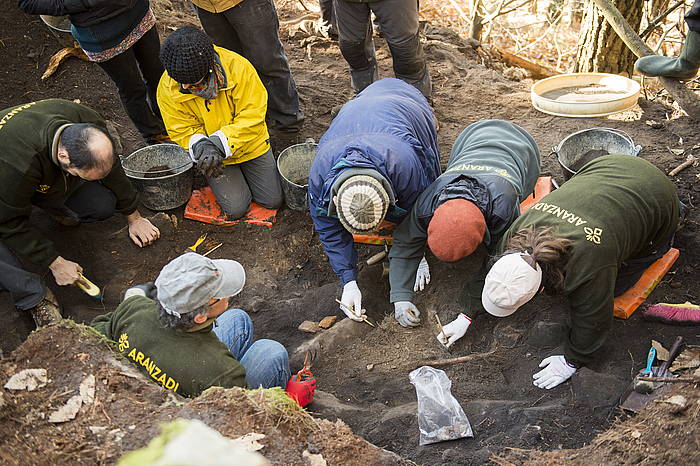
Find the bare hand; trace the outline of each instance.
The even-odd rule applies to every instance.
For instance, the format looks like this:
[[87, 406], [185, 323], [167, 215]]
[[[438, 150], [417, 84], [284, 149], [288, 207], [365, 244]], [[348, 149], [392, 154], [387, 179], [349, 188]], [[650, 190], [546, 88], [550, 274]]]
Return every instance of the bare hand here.
[[135, 219], [129, 216], [129, 222], [128, 227], [129, 235], [132, 240], [137, 246], [142, 247], [150, 244], [156, 241], [160, 236], [160, 232], [158, 228], [152, 224], [149, 220], [138, 215]]
[[49, 267], [53, 274], [56, 282], [59, 286], [71, 285], [78, 281], [83, 270], [81, 266], [75, 262], [69, 261], [59, 256], [49, 265]]

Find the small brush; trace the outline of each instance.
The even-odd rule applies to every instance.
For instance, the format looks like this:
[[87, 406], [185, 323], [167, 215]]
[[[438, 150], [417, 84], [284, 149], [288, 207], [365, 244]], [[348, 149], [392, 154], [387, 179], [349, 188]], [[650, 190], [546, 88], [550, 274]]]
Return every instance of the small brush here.
[[93, 283], [89, 280], [83, 275], [79, 273], [79, 279], [75, 283], [80, 289], [93, 299], [97, 301], [102, 301], [103, 297], [100, 288]]

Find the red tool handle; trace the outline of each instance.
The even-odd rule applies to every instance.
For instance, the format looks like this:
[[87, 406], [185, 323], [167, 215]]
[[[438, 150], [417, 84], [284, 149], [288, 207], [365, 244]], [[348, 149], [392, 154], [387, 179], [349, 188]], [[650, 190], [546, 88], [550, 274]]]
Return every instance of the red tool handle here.
[[296, 376], [292, 376], [288, 382], [285, 389], [286, 393], [302, 407], [304, 407], [313, 401], [316, 387], [316, 379], [313, 377], [302, 380], [297, 380], [298, 374]]

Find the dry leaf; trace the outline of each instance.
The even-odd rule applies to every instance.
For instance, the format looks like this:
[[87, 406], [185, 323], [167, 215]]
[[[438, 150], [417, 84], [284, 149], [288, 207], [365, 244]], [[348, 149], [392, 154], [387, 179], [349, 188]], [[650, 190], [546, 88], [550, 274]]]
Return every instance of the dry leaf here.
[[38, 369], [27, 369], [23, 370], [18, 373], [13, 375], [3, 387], [10, 390], [23, 390], [32, 391], [45, 386], [48, 381], [46, 369], [40, 368]]
[[84, 404], [92, 404], [94, 400], [95, 394], [95, 375], [90, 374], [81, 382], [79, 390], [80, 391], [80, 395]]
[[700, 347], [687, 347], [676, 359], [673, 363], [670, 369], [672, 371], [691, 369], [698, 367], [700, 367]]
[[65, 405], [61, 407], [57, 410], [50, 414], [48, 421], [54, 423], [60, 423], [68, 421], [74, 419], [79, 411], [82, 405], [82, 399], [81, 395], [75, 395], [68, 400]]
[[656, 350], [656, 356], [657, 360], [661, 360], [664, 361], [668, 360], [669, 355], [669, 351], [664, 348], [662, 344], [655, 340], [652, 340], [652, 345]]
[[641, 436], [641, 432], [635, 430], [630, 433], [631, 437], [635, 439], [639, 439]]

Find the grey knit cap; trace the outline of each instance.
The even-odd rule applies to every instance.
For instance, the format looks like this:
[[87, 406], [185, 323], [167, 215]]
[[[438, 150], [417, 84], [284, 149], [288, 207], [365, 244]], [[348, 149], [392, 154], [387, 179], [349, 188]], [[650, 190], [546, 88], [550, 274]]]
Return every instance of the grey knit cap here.
[[196, 83], [211, 73], [215, 62], [215, 53], [212, 41], [203, 31], [193, 26], [185, 26], [176, 30], [167, 37], [161, 48], [160, 59], [169, 76], [181, 84], [192, 84]]

